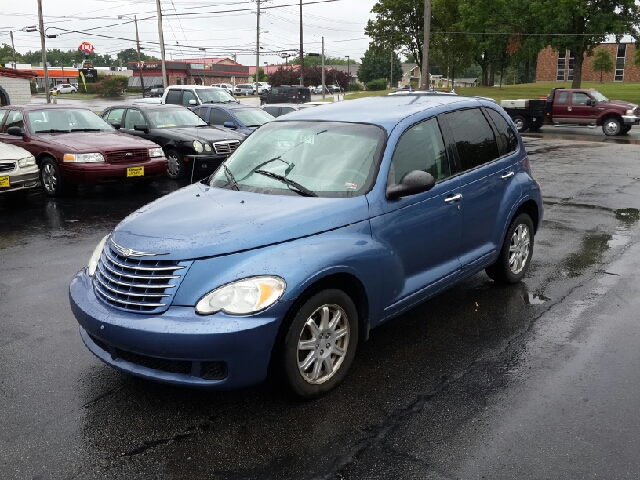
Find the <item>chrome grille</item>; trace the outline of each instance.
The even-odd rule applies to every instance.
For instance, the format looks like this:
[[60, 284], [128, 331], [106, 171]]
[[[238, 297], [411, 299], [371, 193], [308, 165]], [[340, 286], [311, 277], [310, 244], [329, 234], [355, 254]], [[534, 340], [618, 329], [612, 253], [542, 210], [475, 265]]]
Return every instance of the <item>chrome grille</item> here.
[[106, 161], [109, 163], [139, 163], [148, 160], [148, 149], [143, 148], [141, 149], [131, 149], [112, 151], [106, 152]]
[[227, 155], [233, 153], [239, 146], [240, 142], [236, 140], [237, 141], [224, 141], [216, 142], [213, 144], [216, 154], [220, 155], [224, 154]]
[[16, 162], [0, 162], [0, 173], [6, 172], [10, 172], [16, 169]]
[[149, 259], [149, 257], [142, 259], [124, 256], [116, 252], [108, 242], [103, 251], [94, 276], [94, 288], [97, 295], [104, 301], [114, 307], [129, 311], [148, 313], [156, 313], [166, 310], [171, 303], [179, 285], [190, 263], [167, 260]]

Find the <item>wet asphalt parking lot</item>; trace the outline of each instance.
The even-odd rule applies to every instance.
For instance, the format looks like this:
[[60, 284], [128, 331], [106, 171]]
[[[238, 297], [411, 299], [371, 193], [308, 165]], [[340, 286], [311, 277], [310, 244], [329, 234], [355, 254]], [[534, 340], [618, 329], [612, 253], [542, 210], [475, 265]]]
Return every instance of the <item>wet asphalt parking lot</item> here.
[[527, 138], [525, 142], [534, 175], [542, 186], [546, 209], [544, 224], [536, 237], [532, 267], [522, 283], [507, 287], [495, 286], [483, 272], [372, 332], [369, 341], [360, 345], [350, 372], [338, 390], [314, 402], [300, 402], [271, 384], [234, 392], [205, 392], [155, 384], [120, 373], [101, 363], [83, 345], [68, 303], [67, 288], [72, 275], [85, 266], [97, 242], [131, 211], [181, 186], [166, 180], [143, 191], [132, 186], [81, 188], [76, 196], [50, 200], [37, 191], [23, 203], [0, 197], [0, 479], [127, 479], [172, 478], [259, 479], [514, 478], [638, 478], [640, 471], [640, 419], [637, 402], [640, 397], [640, 242], [640, 146]]

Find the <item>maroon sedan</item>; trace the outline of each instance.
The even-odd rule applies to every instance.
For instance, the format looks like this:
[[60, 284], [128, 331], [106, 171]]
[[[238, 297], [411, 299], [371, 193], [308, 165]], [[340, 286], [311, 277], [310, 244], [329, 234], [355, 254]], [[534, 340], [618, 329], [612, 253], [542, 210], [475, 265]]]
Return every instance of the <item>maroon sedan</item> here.
[[47, 194], [54, 197], [62, 194], [68, 185], [126, 182], [150, 182], [167, 171], [167, 161], [161, 148], [153, 142], [120, 133], [90, 110], [82, 108], [55, 106], [32, 105], [26, 106], [10, 106], [0, 109], [0, 141], [22, 147], [33, 154], [40, 169], [40, 180]]

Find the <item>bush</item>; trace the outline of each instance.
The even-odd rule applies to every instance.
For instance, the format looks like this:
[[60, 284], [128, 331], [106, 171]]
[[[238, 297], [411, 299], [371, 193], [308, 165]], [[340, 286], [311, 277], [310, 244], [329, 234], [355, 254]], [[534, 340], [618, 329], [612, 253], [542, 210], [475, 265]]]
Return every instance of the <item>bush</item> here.
[[366, 83], [366, 89], [372, 91], [377, 91], [384, 90], [387, 88], [387, 84], [386, 79], [382, 78], [380, 78]]
[[96, 92], [96, 84], [87, 82], [86, 85], [86, 89], [84, 84], [81, 79], [80, 79], [78, 83], [78, 93], [93, 94], [97, 93]]
[[128, 85], [128, 77], [120, 76], [109, 76], [105, 77], [95, 84], [95, 91], [102, 97], [109, 97], [107, 98], [117, 97], [121, 96]]
[[355, 92], [357, 92], [361, 90], [361, 88], [360, 84], [356, 83], [350, 83], [349, 86], [348, 91]]
[[30, 83], [30, 88], [31, 94], [37, 94], [38, 92], [38, 90], [37, 85], [35, 80], [31, 80]]

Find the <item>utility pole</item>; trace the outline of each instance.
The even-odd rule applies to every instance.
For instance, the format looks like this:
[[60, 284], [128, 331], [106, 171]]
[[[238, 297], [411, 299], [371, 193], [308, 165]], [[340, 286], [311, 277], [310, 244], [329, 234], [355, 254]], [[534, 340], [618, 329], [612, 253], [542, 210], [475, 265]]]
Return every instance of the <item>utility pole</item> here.
[[429, 72], [429, 46], [430, 36], [431, 14], [431, 0], [424, 0], [424, 32], [423, 51], [422, 66], [420, 90], [428, 90], [430, 85]]
[[46, 56], [45, 35], [43, 21], [42, 4], [42, 0], [38, 0], [38, 6], [39, 28], [41, 41], [42, 59], [44, 75], [45, 90], [46, 96], [46, 102], [51, 103], [49, 84], [49, 79], [47, 63]]
[[302, 0], [300, 0], [300, 85], [304, 87], [304, 72], [303, 74], [304, 66], [304, 62], [303, 41], [303, 27], [302, 4], [303, 6]]
[[260, 47], [260, 0], [256, 0], [257, 6], [257, 29], [256, 36], [257, 34], [256, 49], [256, 71], [254, 79], [256, 86], [256, 93], [259, 93], [259, 87], [258, 83], [259, 79], [259, 68], [260, 51], [259, 53]]
[[11, 42], [13, 54], [14, 69], [16, 69], [17, 68], [16, 53], [14, 45], [13, 33], [11, 30], [10, 33]]
[[393, 59], [394, 53], [393, 49], [391, 49], [390, 66], [390, 89], [392, 89], [393, 81], [392, 79], [393, 75]]
[[143, 66], [141, 60], [139, 37], [137, 19], [137, 15], [134, 15], [134, 19], [136, 32], [136, 42], [137, 50], [138, 66], [138, 70], [140, 79], [141, 87], [142, 97], [144, 97], [144, 87], [143, 74], [142, 70]]
[[325, 63], [324, 42], [324, 35], [322, 38], [322, 97], [324, 100], [325, 96]]
[[348, 81], [348, 88], [351, 83], [350, 68], [350, 63], [349, 65], [350, 57], [348, 56], [346, 56], [347, 60], [347, 71], [349, 80]]
[[162, 72], [163, 82], [163, 88], [167, 90], [168, 84], [167, 73], [166, 68], [165, 47], [163, 35], [162, 22], [161, 0], [156, 0], [157, 6], [158, 24], [159, 38], [161, 53]]

